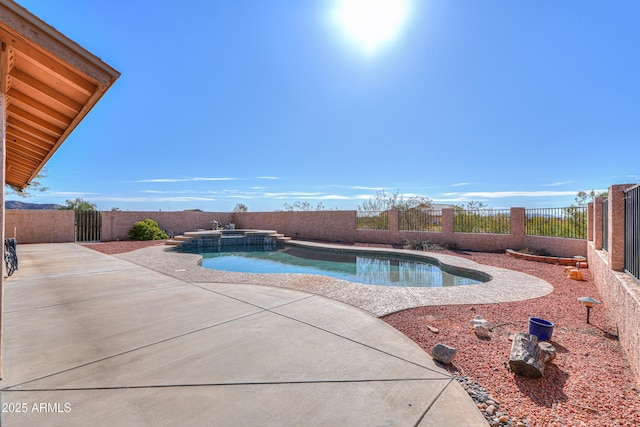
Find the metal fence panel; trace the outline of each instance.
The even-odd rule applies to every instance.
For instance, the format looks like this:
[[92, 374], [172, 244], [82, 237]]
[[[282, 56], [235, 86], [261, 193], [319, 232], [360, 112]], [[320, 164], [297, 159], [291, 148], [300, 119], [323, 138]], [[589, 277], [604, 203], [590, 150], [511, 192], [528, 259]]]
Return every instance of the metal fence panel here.
[[375, 230], [389, 230], [389, 211], [356, 211], [356, 229]]
[[587, 206], [574, 206], [565, 208], [541, 208], [525, 209], [526, 233], [527, 235], [581, 239], [587, 239]]
[[624, 240], [625, 254], [625, 271], [640, 281], [640, 184], [625, 190], [625, 236]]
[[506, 234], [510, 234], [511, 230], [511, 222], [510, 209], [493, 209], [471, 210], [456, 209], [454, 212], [454, 232], [479, 233]]
[[410, 209], [412, 210], [399, 211], [399, 230], [406, 231], [417, 231], [442, 232], [442, 212], [439, 210], [432, 210]]

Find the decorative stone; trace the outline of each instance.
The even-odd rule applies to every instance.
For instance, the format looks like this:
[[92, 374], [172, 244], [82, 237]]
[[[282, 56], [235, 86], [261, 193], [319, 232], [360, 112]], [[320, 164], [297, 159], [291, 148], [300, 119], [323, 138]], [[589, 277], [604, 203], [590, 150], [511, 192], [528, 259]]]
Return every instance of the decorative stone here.
[[438, 343], [432, 349], [432, 357], [436, 360], [444, 364], [450, 364], [454, 358], [457, 352], [457, 349], [444, 344]]
[[574, 268], [573, 267], [567, 274], [567, 276], [568, 278], [580, 281], [584, 280], [581, 270]]
[[557, 353], [556, 348], [547, 342], [539, 342], [538, 345], [543, 356], [544, 363], [548, 363], [554, 360], [556, 356]]
[[481, 325], [487, 329], [488, 331], [492, 327], [491, 323], [486, 320], [480, 315], [476, 315], [470, 322], [474, 327], [477, 325]]
[[516, 374], [531, 378], [539, 378], [543, 376], [544, 372], [546, 355], [539, 349], [537, 336], [524, 333], [518, 333], [513, 339], [509, 360], [509, 366]]
[[438, 334], [439, 333], [439, 329], [435, 327], [428, 325], [426, 325], [427, 329], [428, 329], [435, 334]]
[[476, 324], [475, 326], [474, 324], [474, 331], [476, 335], [480, 338], [490, 338], [490, 333], [489, 329], [484, 326], [480, 324]]

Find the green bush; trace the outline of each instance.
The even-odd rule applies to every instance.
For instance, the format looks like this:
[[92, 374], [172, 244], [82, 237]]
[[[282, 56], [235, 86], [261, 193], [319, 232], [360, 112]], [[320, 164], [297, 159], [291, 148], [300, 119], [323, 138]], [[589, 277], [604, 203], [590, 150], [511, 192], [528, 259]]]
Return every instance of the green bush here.
[[159, 226], [157, 222], [151, 219], [147, 219], [143, 221], [136, 222], [133, 228], [129, 232], [129, 238], [132, 240], [157, 240], [166, 239], [169, 237]]

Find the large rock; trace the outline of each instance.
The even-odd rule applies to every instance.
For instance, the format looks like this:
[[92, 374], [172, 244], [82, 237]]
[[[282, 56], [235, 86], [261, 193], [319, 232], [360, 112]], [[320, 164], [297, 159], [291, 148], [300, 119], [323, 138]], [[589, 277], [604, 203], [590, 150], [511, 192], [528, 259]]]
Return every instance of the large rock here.
[[550, 343], [542, 341], [544, 342], [538, 342], [538, 346], [544, 359], [545, 364], [550, 362], [554, 360], [556, 356], [557, 351], [556, 350]]
[[444, 344], [438, 343], [432, 349], [432, 357], [436, 360], [444, 364], [450, 364], [454, 358], [457, 352], [457, 349]]
[[480, 338], [490, 338], [490, 333], [489, 329], [484, 326], [480, 324], [476, 324], [473, 328], [476, 335]]
[[[509, 365], [512, 371], [520, 375], [531, 378], [539, 378], [544, 375], [545, 363], [549, 358], [549, 348], [545, 346], [545, 351], [541, 351], [537, 337], [534, 335], [523, 333], [519, 333], [515, 335], [512, 345], [509, 360]], [[552, 348], [555, 355], [555, 350], [552, 346], [548, 346]]]
[[469, 321], [472, 325], [475, 333], [478, 337], [483, 338], [490, 338], [490, 330], [492, 326], [491, 323], [484, 319], [483, 319], [481, 315], [477, 315]]

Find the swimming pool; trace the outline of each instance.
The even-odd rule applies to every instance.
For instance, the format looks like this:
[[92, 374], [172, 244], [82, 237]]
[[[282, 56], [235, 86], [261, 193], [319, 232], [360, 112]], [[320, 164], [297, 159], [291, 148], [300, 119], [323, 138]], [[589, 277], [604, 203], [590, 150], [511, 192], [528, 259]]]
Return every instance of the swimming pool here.
[[421, 257], [398, 256], [336, 249], [326, 250], [289, 246], [268, 250], [264, 250], [261, 246], [256, 250], [246, 246], [238, 248], [229, 247], [213, 252], [202, 252], [202, 267], [215, 270], [245, 273], [295, 273], [318, 274], [358, 283], [382, 286], [413, 287], [445, 287], [470, 285], [485, 282], [486, 278], [471, 272], [452, 271], [453, 269], [442, 268], [434, 262]]

